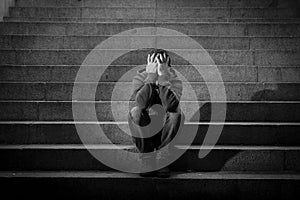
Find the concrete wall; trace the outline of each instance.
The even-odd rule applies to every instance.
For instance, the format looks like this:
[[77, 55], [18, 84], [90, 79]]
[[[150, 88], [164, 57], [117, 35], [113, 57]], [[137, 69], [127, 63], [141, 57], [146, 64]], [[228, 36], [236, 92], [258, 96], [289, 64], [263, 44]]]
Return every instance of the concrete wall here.
[[7, 16], [9, 9], [9, 7], [14, 5], [15, 1], [16, 0], [0, 0], [0, 21], [3, 21], [3, 17], [6, 16]]

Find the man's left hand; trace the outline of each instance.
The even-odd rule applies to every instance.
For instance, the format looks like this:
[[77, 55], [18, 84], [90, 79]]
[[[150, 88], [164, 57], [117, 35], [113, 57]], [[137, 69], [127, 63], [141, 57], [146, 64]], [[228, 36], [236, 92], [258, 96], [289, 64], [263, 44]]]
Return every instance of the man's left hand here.
[[164, 53], [165, 54], [161, 54], [157, 55], [156, 60], [158, 64], [157, 72], [159, 76], [165, 75], [169, 75], [169, 68], [168, 63], [170, 58]]

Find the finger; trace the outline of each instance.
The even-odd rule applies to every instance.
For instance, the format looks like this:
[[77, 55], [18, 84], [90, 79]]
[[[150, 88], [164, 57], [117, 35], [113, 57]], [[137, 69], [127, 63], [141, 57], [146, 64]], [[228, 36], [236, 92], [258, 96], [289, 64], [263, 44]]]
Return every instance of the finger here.
[[167, 61], [168, 65], [170, 62], [170, 58], [171, 57], [167, 56]]
[[150, 58], [150, 61], [153, 62], [154, 62], [155, 54], [154, 52]]
[[159, 61], [158, 55], [155, 59], [155, 61], [159, 64], [161, 64], [160, 59]]
[[156, 57], [156, 60], [159, 62], [157, 63], [162, 63], [160, 59], [160, 55], [159, 53]]
[[164, 52], [163, 56], [165, 61], [167, 61], [167, 54]]
[[150, 54], [148, 54], [147, 61], [149, 64], [150, 60]]
[[161, 63], [163, 63], [164, 62], [163, 55], [161, 54], [159, 55]]

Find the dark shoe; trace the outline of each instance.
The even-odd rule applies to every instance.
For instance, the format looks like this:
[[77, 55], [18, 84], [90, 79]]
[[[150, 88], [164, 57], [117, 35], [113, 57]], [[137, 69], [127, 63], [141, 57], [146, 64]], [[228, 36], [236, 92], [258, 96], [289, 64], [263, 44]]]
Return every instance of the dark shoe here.
[[139, 176], [144, 177], [156, 177], [157, 173], [156, 175], [156, 171], [154, 171], [150, 172], [140, 173]]
[[167, 167], [165, 167], [157, 171], [157, 177], [162, 178], [166, 178], [170, 177], [170, 169]]

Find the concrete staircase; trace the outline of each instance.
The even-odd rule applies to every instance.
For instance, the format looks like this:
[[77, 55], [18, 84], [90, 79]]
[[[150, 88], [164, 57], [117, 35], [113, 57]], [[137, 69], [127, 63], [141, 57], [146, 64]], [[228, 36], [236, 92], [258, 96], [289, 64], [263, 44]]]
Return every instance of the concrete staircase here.
[[[10, 14], [0, 26], [0, 160], [0, 181], [3, 185], [2, 192], [14, 198], [29, 197], [36, 199], [45, 198], [58, 198], [63, 197], [93, 199], [99, 198], [112, 199], [152, 199], [161, 197], [167, 199], [223, 199], [227, 197], [233, 199], [288, 199], [300, 197], [300, 60], [300, 25], [299, 10], [291, 3], [284, 1], [256, 0], [56, 0], [16, 0], [16, 6], [10, 9]], [[209, 53], [216, 63], [224, 81], [228, 102], [215, 101], [211, 103], [206, 83], [217, 87], [221, 84], [212, 77], [208, 83], [183, 59], [172, 54], [173, 66], [185, 76], [195, 90], [200, 106], [200, 122], [193, 119], [185, 124], [184, 129], [186, 133], [198, 126], [198, 132], [192, 146], [188, 147], [183, 144], [177, 148], [187, 149], [186, 153], [172, 165], [174, 173], [170, 179], [143, 179], [134, 174], [128, 174], [117, 172], [100, 163], [88, 153], [77, 134], [72, 115], [72, 90], [77, 71], [88, 53], [102, 41], [117, 33], [133, 28], [146, 26], [164, 27], [179, 31], [190, 36], [201, 44]], [[114, 61], [101, 78], [96, 93], [96, 109], [100, 125], [112, 142], [124, 148], [131, 148], [133, 142], [116, 124], [126, 125], [126, 118], [115, 123], [110, 108], [111, 94], [115, 84], [123, 74], [137, 65], [145, 64], [146, 51], [133, 51]], [[221, 137], [212, 152], [203, 159], [198, 159], [198, 153], [209, 125], [220, 126], [222, 122], [210, 121], [211, 104], [227, 104], [227, 117]], [[92, 132], [87, 147], [99, 151], [113, 151], [114, 147], [95, 139], [97, 134]], [[83, 120], [77, 125], [87, 128], [98, 122]], [[78, 106], [92, 106], [86, 99], [76, 99]], [[182, 96], [183, 104], [190, 104], [191, 96]], [[78, 83], [82, 89], [89, 88], [91, 83]], [[154, 36], [141, 36], [147, 40]], [[189, 48], [182, 43], [182, 50]], [[126, 99], [119, 98], [121, 105]], [[129, 80], [125, 80], [124, 84], [131, 84]], [[14, 193], [9, 192], [12, 188], [16, 189]]]

